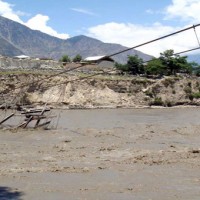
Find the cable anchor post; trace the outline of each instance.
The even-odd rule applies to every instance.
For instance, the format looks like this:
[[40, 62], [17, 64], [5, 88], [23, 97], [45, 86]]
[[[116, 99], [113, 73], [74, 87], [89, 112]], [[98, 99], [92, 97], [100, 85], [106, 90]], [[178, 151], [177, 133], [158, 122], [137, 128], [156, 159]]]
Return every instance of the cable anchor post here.
[[193, 29], [198, 43], [199, 47], [200, 47], [200, 41], [197, 34], [195, 26], [193, 24]]

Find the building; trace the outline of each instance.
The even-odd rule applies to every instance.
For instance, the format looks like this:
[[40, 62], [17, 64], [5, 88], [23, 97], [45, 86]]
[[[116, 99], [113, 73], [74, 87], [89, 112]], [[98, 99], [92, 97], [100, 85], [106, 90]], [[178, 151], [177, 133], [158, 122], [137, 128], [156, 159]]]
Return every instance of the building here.
[[95, 56], [91, 57], [88, 57], [83, 60], [83, 63], [91, 63], [98, 64], [103, 61], [106, 61], [113, 62], [115, 61], [111, 58], [107, 56]]

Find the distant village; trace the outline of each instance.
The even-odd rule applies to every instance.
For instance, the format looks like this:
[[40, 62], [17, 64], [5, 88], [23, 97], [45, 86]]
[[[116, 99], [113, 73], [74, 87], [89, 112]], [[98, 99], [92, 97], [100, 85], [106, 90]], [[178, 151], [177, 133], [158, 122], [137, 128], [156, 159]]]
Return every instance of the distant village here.
[[76, 67], [77, 64], [80, 64], [90, 68], [93, 67], [94, 69], [97, 64], [99, 68], [104, 67], [111, 68], [109, 67], [114, 67], [114, 60], [106, 56], [98, 56], [88, 57], [78, 62], [72, 62], [74, 61], [67, 62], [60, 60], [54, 60], [51, 58], [35, 58], [25, 55], [17, 55], [19, 56], [10, 57], [4, 56], [0, 56], [0, 69], [61, 69], [71, 67]]

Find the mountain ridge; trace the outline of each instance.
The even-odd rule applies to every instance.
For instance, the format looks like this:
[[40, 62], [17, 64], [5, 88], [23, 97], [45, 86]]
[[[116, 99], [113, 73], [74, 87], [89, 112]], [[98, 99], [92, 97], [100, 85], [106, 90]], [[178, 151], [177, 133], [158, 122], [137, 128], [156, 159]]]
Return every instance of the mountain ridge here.
[[[75, 36], [65, 40], [57, 38], [41, 32], [42, 31], [33, 30], [19, 23], [0, 16], [0, 37], [1, 43], [0, 50], [0, 54], [8, 56], [13, 56], [21, 54], [25, 54], [34, 57], [47, 57], [52, 58], [57, 60], [65, 54], [72, 58], [79, 54], [84, 58], [90, 56], [105, 55], [109, 55], [113, 53], [119, 52], [128, 48], [119, 44], [111, 43], [105, 43], [97, 39], [92, 38], [84, 35]], [[148, 60], [153, 57], [151, 56], [136, 50], [131, 50], [122, 54], [112, 57], [116, 62], [125, 63], [127, 60], [128, 55], [137, 55], [144, 60]]]

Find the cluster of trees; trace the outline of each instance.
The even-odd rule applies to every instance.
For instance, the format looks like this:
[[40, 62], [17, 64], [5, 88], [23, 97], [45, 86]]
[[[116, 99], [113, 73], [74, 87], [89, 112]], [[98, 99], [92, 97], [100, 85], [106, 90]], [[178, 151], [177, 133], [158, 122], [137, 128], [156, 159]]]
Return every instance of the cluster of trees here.
[[82, 60], [82, 56], [78, 54], [72, 59], [67, 55], [63, 55], [61, 59], [60, 58], [60, 62], [67, 62], [65, 63], [74, 62], [80, 62]]
[[175, 75], [178, 73], [183, 73], [190, 74], [195, 73], [196, 75], [200, 75], [200, 67], [197, 63], [193, 62], [188, 62], [187, 57], [188, 56], [185, 56], [175, 55], [173, 50], [167, 50], [162, 53], [160, 53], [160, 57], [158, 58], [154, 58], [148, 62], [145, 62], [140, 58], [137, 55], [133, 56], [128, 56], [128, 60], [126, 64], [123, 64], [115, 63], [115, 67], [123, 73], [131, 74], [136, 75], [144, 74], [149, 75]]

